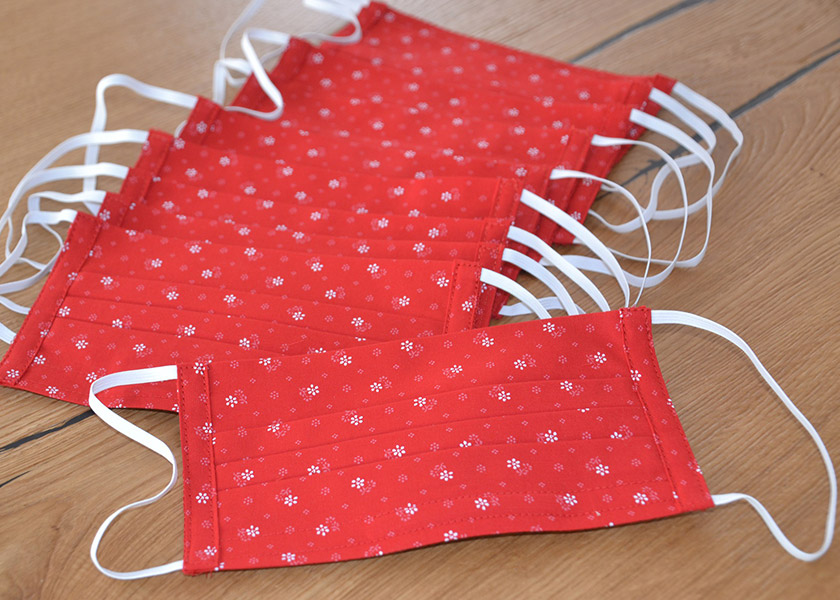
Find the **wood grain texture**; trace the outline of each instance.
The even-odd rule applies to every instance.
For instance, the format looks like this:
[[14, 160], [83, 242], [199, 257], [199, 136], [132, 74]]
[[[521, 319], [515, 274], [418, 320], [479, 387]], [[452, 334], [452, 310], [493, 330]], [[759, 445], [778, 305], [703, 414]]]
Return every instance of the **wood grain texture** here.
[[[748, 141], [716, 203], [712, 245], [700, 267], [677, 273], [643, 297], [649, 307], [688, 310], [722, 322], [742, 335], [822, 434], [830, 453], [840, 457], [840, 421], [836, 418], [838, 346], [840, 147], [835, 140], [840, 127], [840, 5], [827, 0], [716, 0], [712, 1], [520, 0], [496, 1], [393, 0], [396, 7], [460, 31], [562, 59], [581, 57], [582, 64], [627, 73], [662, 72], [680, 79], [734, 113]], [[179, 598], [484, 598], [833, 597], [840, 584], [840, 548], [813, 565], [796, 562], [780, 549], [751, 509], [738, 505], [662, 521], [594, 532], [512, 536], [466, 541], [364, 561], [187, 578], [177, 574], [127, 584], [100, 576], [88, 559], [88, 545], [100, 521], [117, 506], [157, 491], [168, 477], [165, 463], [86, 415], [85, 409], [2, 388], [0, 398], [0, 598], [174, 597]], [[211, 68], [223, 32], [246, 2], [13, 0], [0, 4], [0, 97], [4, 168], [0, 173], [0, 189], [9, 192], [29, 167], [59, 141], [89, 127], [96, 81], [105, 74], [123, 71], [145, 81], [194, 93], [209, 93]], [[660, 363], [680, 417], [713, 492], [747, 491], [763, 501], [795, 543], [813, 549], [820, 537], [828, 493], [824, 473], [812, 444], [738, 352], [713, 336], [661, 325], [654, 332]], [[158, 505], [120, 519], [104, 543], [103, 554], [112, 568], [125, 569], [176, 559], [182, 543], [180, 499], [173, 493]], [[173, 129], [185, 115], [115, 91], [110, 102], [110, 126]], [[290, 32], [333, 28], [333, 21], [303, 10], [297, 2], [269, 2], [255, 22]], [[644, 198], [653, 174], [637, 176], [651, 161], [644, 151], [634, 149], [612, 175]], [[176, 449], [179, 445], [176, 417], [135, 411], [128, 417]], [[676, 243], [675, 226], [666, 222], [651, 230], [662, 256]], [[589, 221], [609, 244], [634, 252], [643, 250], [638, 238], [610, 234]], [[52, 238], [37, 236], [29, 256], [46, 259], [55, 248]], [[130, 165], [137, 150], [109, 149], [102, 158]], [[598, 202], [599, 211], [617, 218], [627, 213], [607, 196]], [[703, 217], [691, 219], [689, 250], [699, 248]], [[685, 174], [695, 197], [703, 187], [702, 171]], [[600, 279], [611, 303], [618, 301], [617, 288]], [[1, 319], [15, 329], [21, 322], [3, 310]], [[19, 294], [18, 301], [31, 302], [37, 290]]]

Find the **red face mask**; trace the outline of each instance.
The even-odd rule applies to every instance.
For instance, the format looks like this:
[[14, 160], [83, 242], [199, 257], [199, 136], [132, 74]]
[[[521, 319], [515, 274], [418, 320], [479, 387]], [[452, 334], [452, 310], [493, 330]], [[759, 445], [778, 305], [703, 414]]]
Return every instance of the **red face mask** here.
[[[324, 44], [332, 51], [345, 53], [364, 58], [375, 64], [411, 72], [417, 69], [426, 76], [457, 81], [462, 84], [524, 96], [535, 96], [560, 102], [575, 101], [646, 104], [645, 109], [654, 114], [659, 108], [648, 100], [649, 91], [655, 87], [668, 95], [676, 81], [663, 75], [647, 76], [625, 76], [575, 65], [450, 31], [396, 10], [382, 3], [372, 2], [358, 13], [362, 39], [356, 44]], [[337, 35], [347, 34], [346, 28]]]
[[[426, 335], [487, 325], [497, 284], [517, 294], [525, 290], [498, 274], [502, 251], [499, 245], [483, 245], [477, 254], [481, 262], [347, 257], [276, 250], [257, 246], [233, 246], [146, 234], [110, 225], [83, 213], [76, 216], [63, 249], [45, 285], [0, 366], [2, 384], [77, 403], [84, 403], [89, 380], [116, 369], [150, 366], [174, 359], [202, 364], [212, 359], [234, 359], [259, 353], [266, 356], [314, 352], [400, 336]], [[171, 390], [153, 390], [129, 400], [128, 406], [170, 410], [175, 403]], [[526, 291], [524, 296], [542, 316], [547, 314]]]
[[[239, 200], [222, 214], [236, 220], [244, 217], [243, 211], [260, 219], [273, 210], [274, 198], [285, 193], [287, 177], [294, 188], [300, 187], [294, 195], [305, 200], [314, 192], [304, 183], [298, 183], [297, 166], [253, 157], [260, 151], [248, 145], [245, 154], [201, 146], [187, 141], [177, 140], [158, 132], [152, 132], [137, 165], [139, 169], [151, 171], [165, 180], [188, 182], [204, 189], [234, 190], [244, 195], [243, 202]], [[529, 233], [539, 229], [539, 220], [549, 222], [555, 229], [560, 222], [580, 240], [586, 233], [535, 195], [507, 183], [502, 185], [495, 205], [489, 209], [492, 215], [516, 211], [516, 227]], [[199, 118], [203, 107], [216, 112], [217, 105], [200, 101], [184, 131], [185, 136], [204, 142], [210, 126]], [[460, 227], [451, 226], [446, 239], [454, 241], [470, 241], [482, 239], [478, 232], [485, 229], [484, 224], [463, 222]], [[333, 193], [324, 192], [324, 197], [349, 198], [355, 187], [356, 174], [341, 176], [333, 173]], [[374, 190], [364, 187], [354, 198], [377, 197], [385, 187], [385, 195], [393, 196], [402, 183], [382, 178]], [[537, 240], [527, 242], [508, 241], [507, 246], [536, 260], [552, 250], [546, 246], [541, 253], [533, 249]], [[491, 163], [486, 163], [480, 173], [459, 179], [464, 190], [470, 190], [474, 180], [495, 171]], [[542, 168], [529, 165], [526, 172], [543, 179], [538, 184], [544, 188], [553, 176], [564, 177], [565, 174], [554, 175]], [[421, 201], [420, 196], [411, 204], [412, 210], [425, 211], [428, 203], [440, 203], [437, 197], [430, 194]], [[507, 277], [515, 278], [520, 270], [518, 266], [506, 263], [500, 272]], [[241, 126], [252, 128], [255, 135], [259, 128], [252, 119], [244, 118]], [[499, 293], [493, 313], [499, 312], [507, 297]], [[440, 228], [432, 227], [426, 231], [432, 233], [435, 239], [441, 239]], [[447, 190], [439, 197], [448, 199], [453, 193]], [[269, 210], [261, 202], [267, 198], [271, 198]], [[494, 234], [482, 237], [486, 240], [500, 239]], [[582, 281], [578, 275], [570, 275], [578, 284]], [[309, 171], [303, 170], [300, 177], [309, 177]], [[399, 211], [399, 204], [394, 202], [393, 212]], [[375, 227], [378, 220], [371, 218], [369, 222]], [[603, 309], [602, 299], [593, 296]], [[296, 147], [296, 152], [303, 153], [303, 147]], [[389, 229], [379, 234], [390, 236]], [[177, 201], [178, 207], [189, 199]], [[601, 253], [601, 260], [611, 258]], [[573, 180], [560, 180], [568, 185]], [[236, 114], [222, 111], [226, 116]], [[305, 142], [311, 136], [302, 136]], [[338, 151], [339, 143], [333, 149]]]
[[[541, 531], [570, 531], [614, 526], [682, 514], [743, 498], [710, 495], [667, 392], [653, 352], [650, 310], [629, 310], [508, 325], [429, 338], [367, 346], [317, 355], [213, 364], [197, 371], [188, 365], [112, 374], [92, 384], [89, 405], [110, 425], [168, 459], [174, 467], [171, 482], [158, 496], [124, 507], [107, 519], [96, 535], [91, 554], [98, 569], [114, 578], [131, 579], [180, 570], [188, 574], [351, 560], [478, 536]], [[177, 481], [176, 460], [167, 446], [102, 406], [96, 395], [112, 387], [178, 380], [184, 483], [185, 539], [183, 561], [123, 574], [100, 567], [97, 556], [99, 541], [112, 520], [124, 510], [155, 502]], [[719, 327], [691, 314], [654, 312], [653, 323], [672, 322], [707, 328]], [[836, 486], [830, 461], [825, 457], [834, 494]], [[810, 560], [822, 554], [831, 542], [829, 528], [825, 545]], [[834, 495], [827, 525], [833, 526]], [[743, 342], [724, 328], [732, 342]]]
[[[354, 136], [382, 138], [393, 144], [411, 148], [418, 144], [449, 148], [458, 153], [516, 158], [528, 162], [550, 162], [556, 154], [556, 147], [571, 125], [592, 135], [597, 134], [622, 138], [638, 138], [643, 128], [630, 122], [632, 105], [619, 104], [569, 103], [562, 104], [449, 84], [444, 86], [436, 79], [427, 80], [406, 71], [377, 66], [346, 53], [316, 49], [302, 40], [292, 39], [270, 77], [284, 98], [284, 111], [279, 123], [280, 127], [348, 131]], [[622, 155], [626, 146], [593, 147], [589, 150], [580, 170], [604, 178]], [[559, 206], [582, 221], [597, 192], [597, 187], [578, 183], [570, 196]], [[250, 77], [233, 105], [263, 111], [270, 101], [255, 78]], [[277, 125], [263, 123], [264, 135], [273, 136]], [[561, 192], [548, 189], [548, 196], [558, 202]]]

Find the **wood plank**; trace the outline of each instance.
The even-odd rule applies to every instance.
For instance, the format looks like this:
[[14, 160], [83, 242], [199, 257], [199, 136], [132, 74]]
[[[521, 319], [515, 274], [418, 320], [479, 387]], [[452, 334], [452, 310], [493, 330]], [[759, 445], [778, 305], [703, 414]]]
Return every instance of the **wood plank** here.
[[[90, 418], [0, 453], [0, 597], [76, 598], [81, 597], [324, 597], [408, 598], [425, 597], [701, 597], [825, 597], [840, 584], [840, 552], [835, 548], [816, 565], [800, 564], [783, 553], [751, 510], [742, 505], [609, 531], [515, 536], [469, 541], [352, 563], [223, 574], [193, 578], [173, 575], [127, 584], [106, 579], [91, 566], [86, 549], [100, 521], [118, 505], [157, 491], [167, 480], [166, 464]], [[838, 361], [836, 302], [831, 292], [840, 288], [836, 257], [839, 219], [834, 208], [840, 176], [840, 150], [832, 138], [840, 126], [840, 99], [832, 92], [840, 74], [840, 57], [826, 61], [738, 116], [749, 142], [716, 204], [713, 246], [700, 268], [679, 273], [644, 296], [654, 308], [680, 308], [718, 320], [741, 333], [822, 434], [832, 455], [840, 455], [840, 431], [831, 403], [840, 390], [833, 368]], [[0, 52], [17, 68], [4, 71], [0, 99], [13, 117], [0, 120], [0, 134], [12, 149], [0, 179], [10, 191], [18, 177], [59, 139], [84, 129], [92, 111], [92, 91], [98, 76], [116, 69], [187, 91], [205, 91], [216, 42], [242, 2], [197, 8], [195, 2], [169, 3], [53, 2], [49, 11], [43, 1], [1, 5], [0, 21], [10, 34], [0, 37]], [[745, 490], [763, 500], [795, 542], [812, 549], [818, 539], [827, 495], [824, 475], [808, 439], [773, 398], [742, 357], [721, 342], [674, 326], [655, 330], [658, 355], [680, 417], [713, 491]], [[679, 77], [731, 110], [831, 51], [840, 26], [836, 4], [812, 1], [795, 3], [719, 0], [689, 7], [617, 41], [586, 59], [585, 64], [629, 72], [662, 71]], [[491, 12], [485, 3], [447, 3], [435, 1], [394, 3], [457, 29], [552, 55], [571, 57], [677, 3], [571, 2], [561, 10], [552, 2], [500, 3]], [[108, 537], [102, 550], [113, 568], [132, 568], [176, 558], [181, 543], [179, 499], [175, 493], [153, 508], [126, 516]], [[1, 390], [0, 446], [63, 423], [83, 411], [19, 392]], [[115, 93], [113, 126], [175, 127], [181, 114]], [[266, 8], [260, 23], [283, 23], [296, 30], [328, 27], [330, 23], [289, 4], [277, 3]], [[129, 418], [176, 448], [179, 441], [176, 417], [135, 411]], [[613, 177], [629, 177], [646, 161], [634, 151]], [[671, 226], [655, 231], [663, 245], [674, 241]], [[610, 242], [638, 251], [636, 240], [615, 236]], [[52, 246], [45, 236], [36, 251], [46, 257]], [[650, 177], [632, 182], [642, 196]], [[701, 186], [700, 172], [690, 172], [692, 189]], [[176, 29], [173, 18], [189, 25]]]

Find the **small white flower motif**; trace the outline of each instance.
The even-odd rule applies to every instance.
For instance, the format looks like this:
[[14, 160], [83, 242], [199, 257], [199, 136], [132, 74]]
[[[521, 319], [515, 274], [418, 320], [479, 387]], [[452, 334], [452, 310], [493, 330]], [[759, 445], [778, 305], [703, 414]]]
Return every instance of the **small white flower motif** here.
[[223, 299], [223, 300], [226, 304], [231, 305], [237, 302], [238, 299], [235, 295], [231, 294], [227, 294]]
[[559, 438], [557, 433], [553, 430], [549, 429], [545, 434], [541, 434], [541, 440], [544, 443], [553, 443], [557, 442]]
[[311, 465], [307, 470], [307, 474], [311, 476], [317, 474], [321, 473], [321, 470], [319, 466], [315, 465]]
[[605, 354], [601, 352], [596, 352], [594, 356], [593, 357], [594, 362], [598, 363], [600, 366], [600, 364], [604, 364], [606, 362], [607, 358]]
[[605, 476], [610, 473], [609, 472], [609, 467], [606, 465], [600, 464], [595, 467], [595, 473], [601, 476]]
[[150, 266], [154, 268], [159, 268], [161, 267], [163, 263], [162, 259], [156, 258], [157, 259], [152, 259], [150, 262]]
[[310, 264], [310, 269], [314, 272], [319, 272], [323, 269], [323, 265], [320, 261], [316, 260]]
[[566, 505], [570, 507], [575, 505], [579, 502], [574, 494], [567, 493], [562, 496], [562, 500]]
[[378, 392], [382, 391], [383, 387], [383, 385], [379, 382], [374, 382], [370, 384], [370, 388], [372, 392]]
[[365, 320], [360, 317], [354, 317], [351, 321], [352, 325], [357, 328], [361, 328], [365, 326], [366, 324]]
[[459, 539], [459, 533], [456, 532], [452, 530], [450, 530], [444, 533], [444, 541], [446, 542], [455, 541]]
[[174, 148], [180, 150], [184, 148], [185, 146], [185, 141], [181, 138], [177, 138], [173, 140], [173, 144]]
[[328, 184], [329, 188], [332, 189], [337, 189], [340, 185], [340, 184], [339, 180], [335, 179], [331, 179]]
[[256, 525], [251, 525], [246, 529], [245, 533], [250, 537], [255, 537], [259, 535], [260, 531], [259, 527], [255, 526]]
[[482, 497], [483, 498], [479, 498], [474, 501], [476, 508], [483, 511], [486, 511], [489, 506], [490, 505], [488, 500], [487, 499]]
[[106, 221], [110, 220], [110, 211], [106, 210], [99, 211], [99, 215], [98, 215], [101, 220]]
[[320, 53], [316, 53], [312, 55], [312, 62], [315, 64], [320, 64], [324, 61], [324, 56]]
[[257, 253], [257, 249], [253, 247], [249, 247], [244, 250], [244, 255], [248, 257], [252, 257], [256, 256]]
[[251, 346], [251, 341], [247, 338], [241, 338], [238, 343], [240, 348], [245, 349], [249, 349]]
[[376, 274], [380, 271], [380, 266], [375, 263], [371, 263], [367, 268], [367, 272], [371, 274]]
[[201, 504], [205, 504], [207, 503], [209, 499], [209, 495], [205, 492], [200, 492], [196, 495], [195, 499], [197, 503]]
[[185, 171], [185, 175], [190, 178], [193, 178], [197, 176], [197, 170], [194, 168], [189, 168]]
[[188, 249], [191, 254], [197, 254], [201, 252], [202, 251], [202, 247], [199, 243], [194, 243], [190, 245]]
[[76, 341], [75, 345], [77, 349], [83, 349], [87, 348], [89, 343], [86, 339], [81, 339], [77, 341]]
[[318, 156], [318, 150], [314, 148], [309, 148], [311, 149], [308, 149], [306, 155], [310, 158], [314, 158]]
[[414, 399], [413, 404], [414, 407], [422, 408], [422, 407], [426, 406], [427, 402], [427, 398], [421, 396]]
[[405, 446], [401, 445], [397, 445], [389, 451], [392, 457], [398, 458], [404, 456], [406, 452]]
[[523, 370], [525, 369], [527, 365], [525, 361], [521, 359], [518, 359], [514, 361], [514, 367], [519, 370]]
[[430, 229], [429, 228], [428, 234], [429, 238], [433, 239], [437, 238], [440, 234], [440, 230], [438, 228], [434, 227]]
[[227, 156], [221, 156], [219, 160], [219, 164], [224, 167], [230, 165], [231, 161], [229, 157]]
[[305, 387], [305, 392], [308, 396], [313, 397], [319, 394], [320, 391], [318, 386], [313, 384], [310, 384], [306, 389]]
[[205, 199], [209, 197], [209, 191], [206, 189], [202, 188], [197, 191], [197, 196], [202, 199]]
[[521, 463], [522, 462], [517, 459], [513, 458], [507, 460], [507, 467], [511, 469], [518, 469], [521, 467]]
[[284, 284], [284, 278], [280, 277], [273, 277], [269, 279], [269, 282], [272, 287], [278, 287]]
[[410, 341], [406, 340], [401, 343], [401, 349], [405, 351], [410, 351], [414, 348], [414, 343]]
[[59, 394], [60, 390], [55, 386], [48, 386], [46, 389], [48, 395], [51, 396], [55, 396]]
[[473, 310], [475, 306], [475, 304], [473, 300], [465, 300], [462, 304], [461, 309], [466, 312], [469, 312]]
[[636, 504], [643, 505], [645, 505], [649, 500], [648, 496], [644, 493], [640, 492], [636, 493], [635, 493], [633, 497]]
[[42, 355], [37, 355], [33, 360], [34, 364], [38, 365], [42, 365], [46, 363], [46, 358]]
[[180, 294], [176, 291], [172, 290], [166, 293], [166, 296], [167, 300], [177, 300]]
[[281, 560], [288, 563], [294, 563], [296, 560], [296, 555], [297, 554], [293, 553], [286, 552], [281, 554]]
[[351, 481], [350, 486], [355, 489], [363, 489], [365, 485], [365, 479], [360, 477], [356, 477]]
[[365, 243], [361, 243], [357, 246], [356, 250], [361, 254], [365, 254], [370, 251], [370, 246]]
[[516, 177], [525, 177], [528, 173], [528, 171], [526, 167], [518, 167], [515, 172]]
[[343, 366], [349, 366], [352, 362], [352, 357], [348, 355], [344, 354], [346, 355], [342, 355], [339, 359], [339, 364]]
[[439, 479], [443, 481], [449, 481], [453, 479], [454, 475], [453, 471], [452, 471], [444, 469], [440, 471], [439, 475]]
[[104, 286], [108, 286], [112, 285], [114, 281], [112, 277], [108, 276], [103, 276], [100, 281]]
[[231, 408], [234, 407], [239, 403], [239, 398], [235, 395], [228, 395], [225, 400], [226, 407], [227, 406]]
[[265, 136], [263, 139], [263, 144], [267, 146], [273, 146], [275, 143], [275, 138], [272, 136]]
[[418, 512], [418, 508], [416, 504], [412, 503], [408, 503], [403, 509], [405, 514], [411, 516], [412, 516]]
[[242, 191], [247, 195], [252, 195], [256, 194], [256, 190], [257, 191], [255, 187], [251, 185], [249, 185]]
[[641, 377], [642, 377], [641, 373], [637, 370], [634, 369], [630, 371], [630, 374], [632, 381], [636, 382], [640, 381]]
[[535, 158], [540, 155], [540, 151], [537, 147], [532, 147], [527, 150], [527, 153], [530, 157]]
[[15, 379], [19, 377], [20, 375], [20, 371], [16, 369], [11, 369], [6, 372], [6, 376], [10, 378]]
[[326, 536], [329, 531], [330, 531], [329, 527], [325, 524], [321, 524], [316, 527], [316, 534], [320, 536]]
[[327, 290], [325, 293], [325, 298], [328, 299], [334, 299], [338, 296], [336, 291], [331, 289], [332, 290]]
[[287, 506], [293, 506], [297, 504], [298, 502], [298, 496], [293, 495], [291, 494], [287, 494], [284, 498], [283, 503]]
[[117, 328], [123, 328], [124, 324], [122, 320], [120, 319], [116, 319], [112, 320], [112, 327]]
[[510, 392], [503, 390], [499, 390], [497, 394], [497, 398], [502, 402], [506, 402], [510, 400], [511, 396]]
[[71, 311], [71, 309], [70, 308], [66, 306], [62, 306], [58, 311], [58, 315], [62, 317], [66, 317], [70, 315]]

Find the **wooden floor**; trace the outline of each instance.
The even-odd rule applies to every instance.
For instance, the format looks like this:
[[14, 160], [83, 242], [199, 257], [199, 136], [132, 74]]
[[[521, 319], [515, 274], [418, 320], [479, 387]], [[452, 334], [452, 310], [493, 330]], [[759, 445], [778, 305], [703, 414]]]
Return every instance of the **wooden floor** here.
[[[695, 312], [725, 324], [743, 336], [823, 436], [830, 452], [840, 460], [840, 379], [838, 375], [840, 181], [840, 4], [831, 0], [716, 0], [712, 1], [620, 0], [394, 0], [394, 6], [457, 30], [581, 64], [625, 73], [665, 73], [685, 82], [729, 110], [747, 137], [745, 149], [715, 203], [712, 245], [699, 268], [678, 273], [643, 297], [648, 306]], [[164, 462], [107, 428], [86, 409], [3, 388], [0, 392], [0, 598], [441, 598], [655, 598], [666, 597], [829, 598], [840, 590], [840, 546], [814, 565], [798, 562], [783, 552], [751, 509], [740, 504], [667, 520], [593, 532], [511, 536], [462, 542], [351, 563], [186, 577], [178, 573], [139, 582], [119, 583], [97, 573], [87, 554], [96, 527], [115, 507], [158, 491], [169, 476]], [[0, 3], [2, 191], [8, 194], [25, 171], [56, 143], [89, 127], [96, 81], [110, 72], [125, 72], [146, 81], [192, 93], [208, 94], [217, 43], [246, 1], [8, 0]], [[813, 550], [821, 539], [828, 494], [825, 473], [813, 445], [740, 354], [720, 340], [679, 327], [659, 326], [654, 333], [661, 365], [684, 426], [712, 492], [745, 491], [763, 501], [795, 543]], [[164, 501], [119, 521], [104, 543], [103, 555], [112, 568], [131, 569], [179, 558], [182, 518], [177, 492]], [[113, 92], [111, 126], [172, 129], [186, 114]], [[257, 19], [258, 24], [291, 32], [331, 29], [337, 24], [289, 2], [270, 2]], [[178, 421], [174, 415], [135, 412], [128, 418], [178, 448]], [[651, 177], [635, 176], [650, 160], [635, 149], [611, 176], [643, 196]], [[652, 231], [661, 256], [675, 240], [674, 224], [660, 224]], [[593, 225], [612, 245], [639, 251], [633, 236], [611, 236]], [[54, 239], [38, 238], [31, 256], [44, 258], [54, 249]], [[110, 151], [108, 159], [130, 164], [137, 150]], [[691, 219], [692, 247], [699, 247], [703, 218]], [[697, 197], [703, 174], [688, 172], [688, 180]], [[22, 320], [2, 310], [2, 321], [17, 328]], [[599, 206], [609, 213], [613, 200], [603, 198]], [[34, 292], [15, 299], [31, 302]]]

